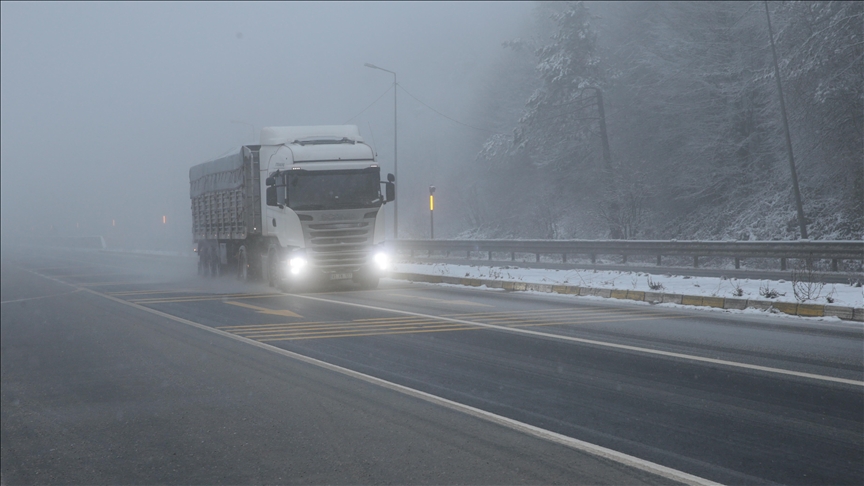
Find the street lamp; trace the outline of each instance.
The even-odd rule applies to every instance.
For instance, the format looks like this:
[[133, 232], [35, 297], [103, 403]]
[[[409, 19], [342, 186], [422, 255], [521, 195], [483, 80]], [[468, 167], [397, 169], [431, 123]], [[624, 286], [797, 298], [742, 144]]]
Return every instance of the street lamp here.
[[[393, 74], [394, 78], [394, 159], [394, 177], [398, 180], [397, 149], [397, 80], [396, 73], [392, 71], [379, 67], [369, 63], [365, 63], [364, 66], [369, 68], [381, 70]], [[394, 200], [394, 239], [398, 239], [398, 201]]]
[[255, 129], [254, 125], [246, 122], [234, 120], [230, 120], [230, 123], [237, 124], [241, 124], [249, 126], [251, 128], [252, 138], [252, 142], [254, 145], [255, 137]]

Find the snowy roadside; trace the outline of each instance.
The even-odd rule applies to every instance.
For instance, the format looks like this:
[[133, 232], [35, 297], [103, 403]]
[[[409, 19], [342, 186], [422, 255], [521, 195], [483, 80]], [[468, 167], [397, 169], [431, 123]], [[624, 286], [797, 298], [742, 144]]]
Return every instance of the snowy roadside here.
[[623, 291], [652, 292], [714, 298], [758, 300], [795, 304], [812, 304], [860, 308], [864, 307], [864, 288], [846, 284], [827, 284], [799, 282], [797, 292], [792, 281], [680, 276], [617, 271], [536, 269], [505, 266], [462, 265], [437, 263], [396, 263], [395, 272], [474, 279], [512, 281], [533, 284], [564, 285]]

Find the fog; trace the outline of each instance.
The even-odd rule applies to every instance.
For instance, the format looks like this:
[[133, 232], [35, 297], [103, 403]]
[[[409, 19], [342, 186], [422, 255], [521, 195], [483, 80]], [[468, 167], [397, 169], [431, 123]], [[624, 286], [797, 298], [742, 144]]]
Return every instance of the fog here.
[[[263, 126], [334, 124], [353, 123], [376, 149], [384, 171], [393, 171], [393, 99], [391, 74], [363, 67], [366, 62], [397, 72], [400, 86], [433, 108], [457, 120], [471, 120], [471, 107], [491, 64], [501, 57], [502, 42], [515, 36], [531, 10], [531, 4], [506, 2], [256, 3], [65, 3], [3, 2], [2, 7], [2, 134], [2, 238], [43, 238], [47, 236], [102, 235], [114, 247], [178, 250], [192, 248], [191, 221], [188, 187], [188, 168], [240, 145], [255, 142]], [[451, 169], [476, 157], [476, 133], [431, 111], [400, 90], [398, 94], [398, 139], [400, 236], [425, 238], [426, 223], [427, 185], [437, 185], [442, 216], [459, 209], [447, 206], [446, 180]]]

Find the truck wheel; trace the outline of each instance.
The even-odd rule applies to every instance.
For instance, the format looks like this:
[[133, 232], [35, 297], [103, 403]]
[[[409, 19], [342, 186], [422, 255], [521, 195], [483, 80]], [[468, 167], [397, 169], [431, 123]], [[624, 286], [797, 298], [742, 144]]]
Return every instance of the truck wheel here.
[[211, 277], [218, 278], [221, 274], [221, 263], [218, 255], [211, 255], [210, 263], [211, 263], [210, 267], [210, 271]]
[[249, 280], [249, 270], [248, 259], [245, 246], [241, 246], [238, 253], [237, 266], [237, 278], [244, 282]]
[[205, 273], [206, 266], [205, 268], [204, 258], [202, 254], [199, 254], [199, 258], [197, 266], [197, 272], [198, 276], [205, 276], [206, 271]]
[[200, 276], [205, 277], [210, 277], [212, 268], [211, 261], [210, 250], [206, 247], [200, 250], [201, 252], [199, 256], [198, 268], [198, 272]]
[[278, 282], [278, 263], [276, 253], [271, 251], [268, 255], [267, 259], [268, 281], [268, 285], [271, 287], [276, 287]]

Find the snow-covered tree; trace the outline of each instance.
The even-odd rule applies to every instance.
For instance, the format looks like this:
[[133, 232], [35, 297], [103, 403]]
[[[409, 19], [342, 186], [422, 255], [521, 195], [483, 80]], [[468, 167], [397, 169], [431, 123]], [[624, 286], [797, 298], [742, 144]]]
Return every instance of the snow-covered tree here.
[[[474, 193], [488, 236], [572, 237], [797, 238], [789, 172], [763, 2], [542, 2], [537, 5], [534, 36], [509, 43], [509, 48], [533, 52], [536, 77], [525, 76], [525, 70], [513, 70], [522, 82], [535, 82], [518, 117], [510, 103], [510, 128], [486, 140], [474, 168], [482, 168], [482, 187]], [[796, 158], [811, 238], [861, 238], [864, 234], [864, 50], [862, 35], [864, 2], [770, 2]], [[605, 171], [597, 93], [603, 91], [612, 173]]]

